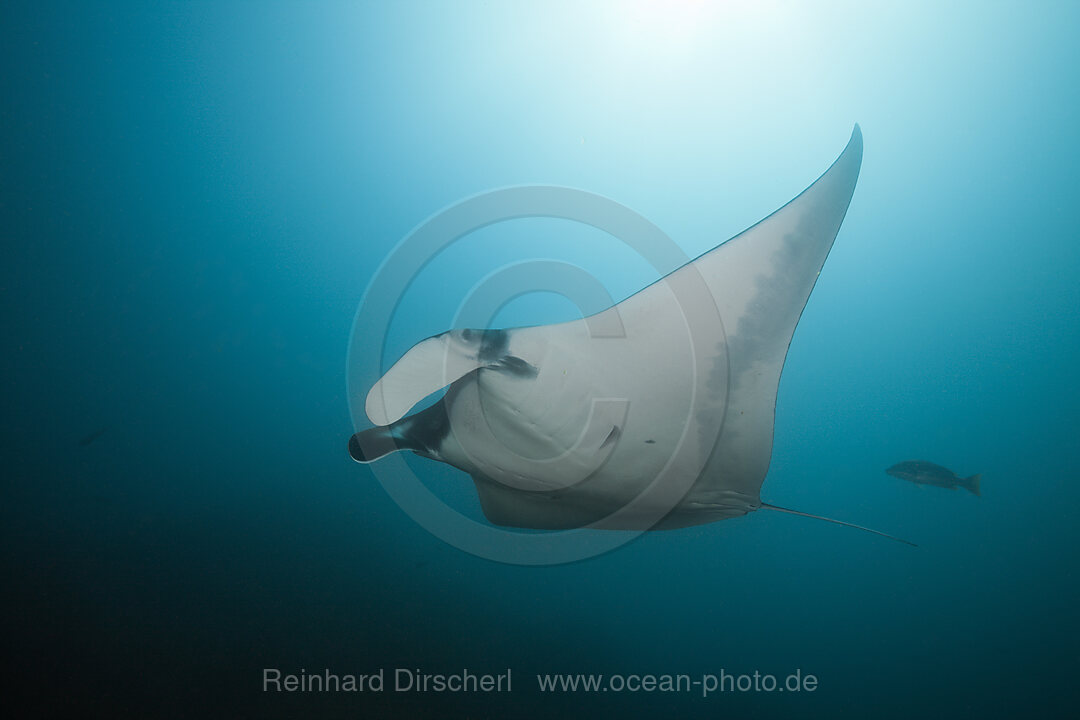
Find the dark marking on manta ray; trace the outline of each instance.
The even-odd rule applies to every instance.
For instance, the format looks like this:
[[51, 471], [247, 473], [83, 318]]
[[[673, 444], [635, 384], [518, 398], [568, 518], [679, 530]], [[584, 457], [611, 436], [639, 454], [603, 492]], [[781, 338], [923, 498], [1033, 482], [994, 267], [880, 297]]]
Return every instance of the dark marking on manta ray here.
[[613, 425], [611, 429], [604, 441], [600, 444], [600, 450], [605, 448], [617, 440], [621, 432], [619, 426]]
[[[478, 358], [484, 362], [496, 362], [508, 354], [509, 338], [509, 332], [502, 329], [484, 329], [480, 334], [480, 348], [478, 352]], [[470, 340], [476, 335], [475, 331], [465, 330], [462, 337], [466, 340]]]
[[537, 376], [539, 371], [536, 367], [519, 357], [511, 355], [507, 355], [497, 361], [494, 367], [489, 368], [498, 371], [502, 371], [521, 378], [533, 378]]
[[644, 441], [646, 445], [647, 444], [655, 444], [656, 441], [653, 439], [648, 439]]

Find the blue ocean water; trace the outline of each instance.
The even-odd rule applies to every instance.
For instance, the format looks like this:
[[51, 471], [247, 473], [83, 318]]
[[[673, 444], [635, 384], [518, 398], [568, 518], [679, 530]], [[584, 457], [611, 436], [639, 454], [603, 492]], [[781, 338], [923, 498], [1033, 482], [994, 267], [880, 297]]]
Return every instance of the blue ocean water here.
[[[1013, 717], [1020, 712], [1060, 713], [1079, 699], [1074, 678], [1080, 635], [1076, 467], [1080, 467], [1077, 198], [1080, 10], [1074, 3], [809, 3], [736, 1], [720, 3], [5, 3], [1, 11], [0, 193], [3, 313], [3, 628], [16, 692], [40, 717], [97, 710], [174, 717], [443, 717], [726, 716]], [[615, 200], [655, 223], [693, 258], [764, 217], [810, 184], [839, 153], [856, 121], [866, 135], [862, 174], [846, 219], [797, 329], [779, 389], [773, 460], [761, 496], [768, 502], [867, 525], [919, 543], [917, 549], [812, 520], [764, 512], [686, 530], [647, 534], [598, 557], [544, 568], [489, 562], [443, 542], [402, 511], [369, 468], [350, 461], [346, 358], [357, 308], [376, 269], [411, 230], [442, 209], [490, 189], [535, 184], [580, 188]], [[658, 278], [658, 269], [607, 234], [560, 219], [503, 222], [472, 233], [424, 267], [401, 300], [391, 333], [371, 340], [390, 363], [416, 341], [449, 328], [468, 289], [506, 264], [541, 258], [582, 268], [618, 300]], [[264, 692], [264, 669], [347, 674], [416, 667], [430, 673], [513, 671], [512, 693]], [[813, 692], [539, 692], [536, 674], [773, 674], [816, 676]], [[982, 472], [982, 496], [904, 483], [883, 470], [901, 459], [929, 459], [965, 475]], [[453, 509], [481, 518], [470, 479], [448, 466], [413, 458], [407, 465]], [[517, 298], [497, 312], [496, 325], [541, 324], [575, 317], [566, 299], [543, 293]]]

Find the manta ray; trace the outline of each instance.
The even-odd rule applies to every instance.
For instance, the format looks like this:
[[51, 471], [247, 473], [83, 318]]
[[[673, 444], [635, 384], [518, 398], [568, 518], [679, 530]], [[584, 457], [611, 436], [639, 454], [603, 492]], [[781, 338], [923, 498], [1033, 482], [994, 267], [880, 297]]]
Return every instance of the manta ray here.
[[[421, 341], [405, 353], [369, 390], [364, 410], [375, 427], [354, 434], [347, 445], [352, 459], [366, 464], [402, 449], [455, 467], [471, 475], [486, 519], [499, 526], [554, 530], [574, 528], [664, 530], [709, 523], [766, 508], [835, 522], [900, 540], [875, 530], [763, 503], [760, 493], [771, 459], [778, 384], [794, 330], [846, 214], [861, 167], [862, 135], [857, 124], [845, 149], [825, 173], [798, 196], [760, 222], [606, 310], [571, 322], [505, 329], [455, 329]], [[426, 409], [407, 416], [412, 406], [446, 387], [444, 396]]]

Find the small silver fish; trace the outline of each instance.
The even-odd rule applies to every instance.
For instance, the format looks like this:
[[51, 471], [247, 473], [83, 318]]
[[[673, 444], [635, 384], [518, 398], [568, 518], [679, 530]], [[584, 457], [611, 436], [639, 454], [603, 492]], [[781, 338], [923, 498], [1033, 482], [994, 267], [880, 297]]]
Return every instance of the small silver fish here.
[[887, 469], [886, 474], [918, 484], [953, 489], [961, 487], [980, 497], [980, 486], [981, 474], [976, 474], [969, 477], [961, 477], [946, 468], [927, 461], [903, 461]]

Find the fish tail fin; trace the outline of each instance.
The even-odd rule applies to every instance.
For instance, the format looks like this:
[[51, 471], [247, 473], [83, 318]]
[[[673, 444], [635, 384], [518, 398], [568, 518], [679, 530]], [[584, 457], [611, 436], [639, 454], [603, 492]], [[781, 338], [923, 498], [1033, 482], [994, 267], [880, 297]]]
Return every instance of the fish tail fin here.
[[767, 509], [814, 519], [849, 527], [884, 537], [914, 547], [919, 547], [914, 543], [903, 539], [883, 532], [847, 522], [781, 507], [762, 502], [761, 507]]
[[980, 490], [981, 474], [975, 474], [965, 479], [964, 487], [977, 496], [981, 496]]

